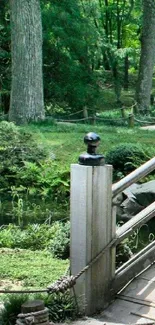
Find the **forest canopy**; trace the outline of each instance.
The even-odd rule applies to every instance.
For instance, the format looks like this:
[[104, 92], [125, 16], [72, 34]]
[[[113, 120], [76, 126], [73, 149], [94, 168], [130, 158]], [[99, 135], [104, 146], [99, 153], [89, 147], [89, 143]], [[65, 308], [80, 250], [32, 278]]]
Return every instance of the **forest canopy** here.
[[[44, 107], [47, 114], [55, 114], [73, 112], [84, 112], [88, 109], [95, 113], [101, 109], [106, 109], [105, 92], [109, 86], [114, 90], [116, 107], [121, 106], [121, 89], [128, 90], [132, 79], [137, 91], [132, 100], [136, 99], [138, 111], [144, 113], [149, 112], [150, 97], [152, 86], [152, 78], [154, 65], [155, 41], [154, 33], [155, 5], [153, 0], [98, 0], [70, 0], [52, 1], [44, 0], [26, 1], [20, 0], [17, 7], [17, 1], [6, 1], [2, 0], [0, 6], [0, 24], [1, 34], [0, 38], [1, 58], [0, 75], [1, 111], [6, 114], [9, 112], [10, 120], [15, 120], [17, 115], [23, 115], [26, 111], [25, 121], [44, 119]], [[29, 79], [28, 86], [25, 82]], [[42, 93], [44, 87], [44, 98]], [[25, 93], [29, 94], [26, 98]], [[20, 124], [20, 116], [18, 118]]]

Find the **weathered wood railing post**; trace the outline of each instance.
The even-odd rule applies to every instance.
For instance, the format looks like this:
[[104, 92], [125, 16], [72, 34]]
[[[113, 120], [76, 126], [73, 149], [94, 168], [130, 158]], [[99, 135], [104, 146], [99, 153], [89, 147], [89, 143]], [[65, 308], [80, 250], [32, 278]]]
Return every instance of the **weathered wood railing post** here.
[[[95, 258], [112, 239], [115, 235], [115, 226], [112, 221], [112, 166], [103, 164], [104, 157], [95, 153], [95, 147], [99, 144], [100, 137], [93, 133], [89, 133], [84, 139], [88, 146], [87, 154], [81, 155], [79, 158], [80, 164], [73, 164], [71, 167], [71, 250], [70, 254], [71, 268], [71, 273], [76, 274], [84, 268], [89, 262]], [[112, 279], [114, 272], [115, 261], [113, 257], [113, 253], [111, 249], [108, 249], [98, 261], [94, 263], [92, 267], [81, 276], [77, 281], [75, 289], [80, 309], [80, 311], [88, 315], [92, 314], [104, 308], [109, 301], [110, 295], [109, 285]]]

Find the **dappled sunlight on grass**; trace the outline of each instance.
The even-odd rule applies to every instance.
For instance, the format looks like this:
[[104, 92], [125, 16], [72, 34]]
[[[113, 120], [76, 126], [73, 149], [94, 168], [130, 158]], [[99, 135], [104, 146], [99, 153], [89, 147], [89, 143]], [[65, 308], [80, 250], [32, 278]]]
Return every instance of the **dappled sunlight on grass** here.
[[[131, 128], [125, 127], [118, 127], [102, 125], [91, 125], [80, 124], [76, 125], [73, 125], [65, 127], [64, 125], [57, 128], [57, 126], [53, 125], [44, 129], [38, 126], [38, 130], [35, 125], [35, 136], [38, 142], [42, 144], [46, 149], [46, 147], [55, 154], [56, 159], [59, 163], [59, 166], [68, 166], [72, 163], [76, 163], [80, 153], [85, 151], [86, 147], [83, 142], [83, 138], [86, 133], [91, 131], [95, 132], [99, 134], [101, 138], [100, 147], [99, 145], [98, 151], [105, 153], [109, 151], [113, 146], [123, 143], [131, 143], [135, 144], [140, 143], [145, 147], [146, 146], [154, 147], [154, 140], [153, 133], [147, 130], [143, 130], [138, 127]], [[33, 125], [30, 125], [26, 128], [32, 132], [33, 132]]]

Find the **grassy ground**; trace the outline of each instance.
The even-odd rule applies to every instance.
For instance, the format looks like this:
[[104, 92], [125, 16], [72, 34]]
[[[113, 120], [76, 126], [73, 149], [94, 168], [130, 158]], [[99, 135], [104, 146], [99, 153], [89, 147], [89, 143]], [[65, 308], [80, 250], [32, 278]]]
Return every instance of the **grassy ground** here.
[[38, 126], [32, 125], [26, 128], [34, 133], [35, 137], [37, 141], [41, 146], [48, 147], [49, 151], [55, 155], [55, 162], [61, 167], [66, 166], [69, 168], [71, 163], [77, 163], [79, 155], [87, 149], [83, 142], [84, 135], [89, 131], [96, 132], [100, 135], [101, 139], [100, 145], [98, 149], [98, 152], [105, 154], [114, 147], [120, 144], [127, 143], [140, 144], [147, 148], [154, 149], [154, 142], [155, 134], [153, 131], [143, 130], [138, 127], [132, 129], [125, 127], [118, 127], [101, 125], [97, 126], [91, 125], [78, 125], [74, 124], [60, 125], [51, 125], [50, 124], [46, 125]]
[[15, 250], [9, 249], [1, 249], [0, 252], [1, 257], [0, 270], [0, 289], [6, 289], [34, 288], [38, 289], [42, 288], [46, 288], [48, 285], [52, 283], [65, 273], [66, 269], [68, 266], [68, 260], [64, 260], [52, 259], [51, 254], [45, 251], [36, 251], [13, 249]]

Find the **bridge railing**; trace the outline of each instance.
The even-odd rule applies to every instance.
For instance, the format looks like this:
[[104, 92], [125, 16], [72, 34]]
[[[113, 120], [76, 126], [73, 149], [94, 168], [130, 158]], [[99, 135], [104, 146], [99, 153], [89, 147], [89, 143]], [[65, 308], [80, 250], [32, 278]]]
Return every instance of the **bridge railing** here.
[[125, 189], [131, 185], [135, 182], [140, 180], [140, 179], [144, 177], [150, 173], [155, 169], [155, 158], [152, 158], [147, 162], [142, 165], [138, 168], [122, 179], [116, 183], [112, 185], [112, 191], [113, 197], [114, 197]]
[[131, 234], [143, 224], [155, 216], [155, 201], [122, 226], [116, 229], [116, 206], [112, 204], [112, 198], [129, 186], [151, 172], [155, 169], [155, 157], [147, 162], [120, 181], [112, 185], [112, 166], [108, 165], [100, 166], [85, 166], [76, 164], [71, 166], [71, 250], [70, 254], [71, 270], [72, 274], [77, 274], [84, 267], [94, 260], [94, 258], [103, 251], [104, 253], [97, 262], [93, 264], [91, 268], [83, 275], [79, 278], [75, 287], [75, 291], [78, 298], [81, 311], [89, 315], [107, 306], [116, 293], [124, 287], [130, 280], [147, 267], [155, 260], [155, 241], [150, 244], [140, 252], [134, 256], [126, 263], [115, 271], [116, 247], [120, 242]]
[[[126, 263], [121, 267], [117, 269], [115, 273], [115, 277], [112, 282], [111, 289], [114, 294], [123, 288], [123, 286], [127, 284], [130, 280], [143, 270], [155, 260], [154, 253], [155, 255], [155, 241], [154, 241], [138, 253]], [[155, 216], [155, 202], [154, 202], [144, 209], [123, 225], [116, 230], [116, 241], [113, 245], [116, 246], [123, 240], [133, 233], [137, 229]], [[155, 169], [155, 158], [152, 158], [147, 162], [125, 177], [123, 179], [112, 185], [113, 198], [126, 188], [147, 175]]]
[[[122, 266], [116, 270], [115, 275], [111, 284], [111, 291], [113, 295], [117, 293], [119, 291], [131, 280], [137, 275], [151, 264], [155, 259], [155, 241], [154, 241], [148, 245], [138, 253], [134, 255], [131, 259]], [[155, 216], [155, 202], [153, 202], [153, 203], [144, 209], [130, 220], [127, 222], [122, 226], [117, 229], [116, 234], [116, 241], [114, 244], [116, 247], [119, 243], [130, 235], [137, 229], [148, 221]]]

